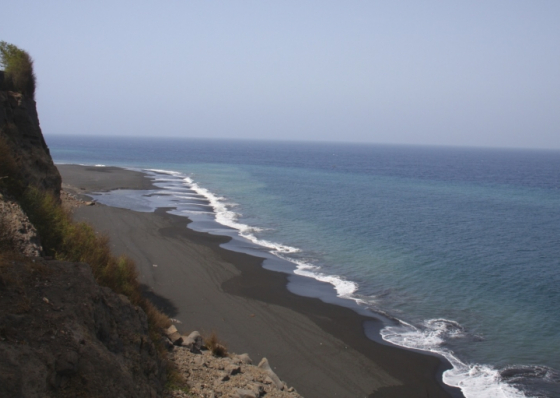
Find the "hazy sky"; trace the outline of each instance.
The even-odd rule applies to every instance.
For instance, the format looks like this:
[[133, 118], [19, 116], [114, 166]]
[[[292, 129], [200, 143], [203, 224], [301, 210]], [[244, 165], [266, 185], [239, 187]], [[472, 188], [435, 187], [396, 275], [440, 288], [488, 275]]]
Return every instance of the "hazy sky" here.
[[38, 81], [37, 102], [43, 133], [48, 134], [129, 135], [355, 141], [390, 143], [551, 148], [560, 148], [560, 0], [438, 1], [180, 1], [38, 1], [17, 0], [1, 5], [0, 38], [27, 50], [34, 59]]

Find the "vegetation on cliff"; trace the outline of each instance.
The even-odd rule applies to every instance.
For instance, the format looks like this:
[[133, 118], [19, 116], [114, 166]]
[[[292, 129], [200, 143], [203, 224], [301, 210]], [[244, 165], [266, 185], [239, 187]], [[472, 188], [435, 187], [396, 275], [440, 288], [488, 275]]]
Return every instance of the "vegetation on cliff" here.
[[[32, 186], [28, 186], [22, 178], [17, 164], [10, 151], [10, 146], [0, 136], [0, 191], [15, 199], [19, 203], [33, 225], [37, 229], [45, 254], [58, 260], [88, 263], [91, 268], [96, 280], [100, 285], [109, 287], [115, 292], [125, 295], [133, 304], [141, 307], [147, 313], [150, 330], [150, 336], [157, 345], [161, 337], [161, 329], [170, 326], [170, 320], [155, 308], [141, 293], [140, 286], [137, 280], [137, 274], [134, 263], [129, 258], [123, 257], [117, 258], [111, 254], [107, 237], [96, 234], [92, 227], [85, 223], [77, 223], [73, 221], [70, 213], [62, 207], [59, 199], [47, 192], [42, 191]], [[4, 243], [10, 238], [3, 237]], [[7, 244], [0, 244], [0, 246], [6, 248]]]
[[0, 90], [7, 90], [19, 92], [34, 100], [36, 84], [36, 79], [33, 68], [33, 61], [29, 54], [25, 51], [12, 44], [10, 44], [4, 41], [0, 41], [0, 68], [4, 69], [0, 77]]
[[[0, 396], [33, 396], [38, 393], [50, 396], [64, 396], [70, 390], [100, 395], [106, 394], [91, 382], [97, 378], [132, 377], [129, 388], [141, 388], [144, 393], [122, 390], [125, 395], [143, 396], [148, 390], [148, 396], [161, 393], [162, 369], [167, 368], [167, 381], [180, 386], [183, 381], [168, 361], [162, 339], [162, 330], [170, 325], [170, 320], [153, 306], [141, 293], [134, 264], [129, 258], [112, 256], [106, 237], [99, 235], [88, 224], [74, 222], [69, 211], [62, 206], [60, 198], [61, 178], [53, 162], [41, 131], [34, 101], [35, 81], [32, 58], [23, 50], [2, 41], [0, 47], [0, 101], [0, 241], [0, 297], [3, 301], [0, 318]], [[14, 213], [26, 223], [33, 225], [33, 233], [39, 237], [43, 258], [25, 257], [23, 250], [15, 244], [14, 228], [7, 227], [14, 219]], [[90, 291], [93, 302], [84, 304], [92, 312], [71, 312], [80, 308], [74, 303], [84, 299], [79, 291]], [[21, 355], [38, 358], [31, 373]], [[77, 293], [65, 295], [50, 289], [58, 283], [61, 290], [65, 286]], [[130, 320], [128, 326], [117, 319], [123, 314]], [[68, 338], [72, 335], [84, 334], [84, 339]], [[56, 305], [49, 296], [61, 296]], [[30, 392], [28, 382], [40, 389]], [[143, 327], [150, 338], [141, 337]], [[43, 340], [47, 334], [53, 334], [52, 340]], [[105, 374], [112, 367], [120, 370]], [[89, 346], [87, 355], [82, 344]], [[138, 352], [146, 357], [136, 358]], [[81, 284], [79, 290], [71, 286]], [[86, 269], [91, 269], [89, 280]], [[121, 294], [127, 299], [118, 300]]]

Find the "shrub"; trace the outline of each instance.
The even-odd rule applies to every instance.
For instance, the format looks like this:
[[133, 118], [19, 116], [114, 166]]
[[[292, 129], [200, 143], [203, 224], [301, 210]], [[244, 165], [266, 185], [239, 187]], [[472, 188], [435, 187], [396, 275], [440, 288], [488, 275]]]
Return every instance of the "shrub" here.
[[0, 65], [4, 70], [1, 89], [6, 90], [18, 91], [34, 100], [36, 84], [36, 79], [33, 68], [33, 61], [29, 54], [25, 51], [12, 44], [2, 41], [0, 43]]
[[214, 356], [221, 357], [226, 357], [228, 354], [227, 349], [224, 343], [220, 341], [215, 332], [212, 332], [210, 336], [206, 339], [205, 340], [205, 345], [207, 349], [211, 351]]
[[71, 215], [51, 194], [45, 193], [33, 188], [28, 188], [20, 201], [23, 208], [38, 232], [46, 254], [60, 260], [76, 262], [83, 262], [89, 264], [98, 283], [128, 297], [132, 304], [142, 307], [147, 314], [152, 328], [157, 331], [170, 325], [170, 320], [162, 314], [142, 295], [135, 264], [130, 258], [122, 256], [117, 258], [111, 254], [108, 237], [98, 233], [88, 224], [83, 222], [79, 223], [73, 221]]
[[[98, 283], [128, 297], [132, 304], [139, 306], [147, 313], [150, 330], [150, 336], [154, 342], [158, 343], [161, 336], [161, 329], [168, 327], [171, 323], [168, 317], [161, 313], [142, 295], [135, 265], [132, 260], [126, 257], [116, 257], [111, 254], [108, 237], [98, 234], [89, 224], [74, 222], [70, 213], [64, 209], [59, 200], [51, 194], [43, 192], [33, 187], [25, 187], [22, 183], [16, 163], [5, 140], [0, 137], [0, 191], [11, 196], [17, 200], [28, 217], [30, 221], [36, 228], [46, 255], [63, 261], [82, 262], [89, 264]], [[0, 248], [12, 246], [10, 242], [11, 237], [2, 232], [0, 239]], [[0, 219], [0, 232], [7, 231], [3, 226], [4, 220]]]
[[[73, 222], [71, 215], [52, 194], [41, 191], [33, 187], [27, 187], [23, 184], [17, 165], [5, 140], [0, 136], [0, 193], [7, 194], [16, 199], [38, 232], [45, 254], [62, 261], [83, 262], [89, 264], [98, 283], [128, 297], [131, 303], [142, 308], [148, 316], [149, 335], [163, 357], [166, 352], [161, 343], [162, 329], [171, 326], [171, 320], [162, 313], [147, 299], [142, 295], [134, 262], [126, 257], [116, 257], [111, 254], [108, 237], [98, 234], [89, 224]], [[5, 283], [9, 280], [9, 273], [5, 272], [10, 263], [7, 256], [18, 255], [10, 250], [13, 246], [10, 235], [7, 231], [5, 218], [0, 213], [0, 284]], [[178, 385], [180, 385], [180, 377], [171, 366], [168, 371]]]

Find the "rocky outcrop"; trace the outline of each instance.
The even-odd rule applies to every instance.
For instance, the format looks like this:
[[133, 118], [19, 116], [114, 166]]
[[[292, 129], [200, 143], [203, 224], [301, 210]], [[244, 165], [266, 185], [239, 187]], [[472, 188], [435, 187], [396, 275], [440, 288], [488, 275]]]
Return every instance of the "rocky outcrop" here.
[[148, 327], [146, 315], [141, 309], [132, 305], [127, 298], [97, 284], [88, 265], [81, 263], [70, 263], [26, 258], [12, 259], [8, 261], [4, 258], [0, 263], [0, 397], [141, 397], [154, 398], [162, 394], [165, 378], [165, 369], [153, 343], [148, 336]]
[[43, 255], [43, 250], [36, 230], [18, 203], [15, 201], [6, 197], [0, 193], [0, 249], [6, 248], [13, 249], [25, 256], [29, 256], [33, 257]]
[[[171, 325], [165, 332], [165, 340], [167, 348], [171, 353], [170, 358], [175, 364], [189, 386], [189, 393], [179, 390], [172, 390], [165, 393], [164, 398], [188, 398], [192, 397], [215, 398], [221, 397], [236, 398], [257, 398], [266, 396], [272, 398], [302, 398], [293, 387], [289, 387], [279, 379], [270, 366], [268, 361], [265, 357], [255, 367], [248, 354], [227, 354], [227, 350], [222, 346], [222, 350], [215, 350], [219, 344], [213, 335], [206, 343], [198, 331], [194, 331], [187, 335], [181, 335], [175, 326]], [[212, 340], [212, 351], [207, 348]], [[224, 355], [214, 355], [217, 351]]]
[[169, 398], [181, 398], [194, 397], [217, 398], [221, 397], [236, 398], [257, 398], [261, 397], [274, 398], [302, 398], [293, 387], [289, 387], [283, 382], [278, 377], [271, 369], [266, 358], [262, 359], [259, 365], [255, 367], [247, 354], [237, 355], [229, 355], [225, 357], [216, 357], [208, 350], [193, 352], [192, 348], [182, 345], [173, 347], [171, 358], [184, 376], [190, 388], [189, 394], [181, 391], [168, 391], [164, 397]]
[[10, 152], [17, 164], [20, 173], [19, 177], [26, 185], [30, 185], [51, 193], [58, 198], [60, 194], [61, 184], [61, 177], [51, 158], [50, 153], [42, 134], [37, 113], [35, 101], [19, 93], [8, 91], [0, 91], [0, 138], [5, 140], [10, 148]]

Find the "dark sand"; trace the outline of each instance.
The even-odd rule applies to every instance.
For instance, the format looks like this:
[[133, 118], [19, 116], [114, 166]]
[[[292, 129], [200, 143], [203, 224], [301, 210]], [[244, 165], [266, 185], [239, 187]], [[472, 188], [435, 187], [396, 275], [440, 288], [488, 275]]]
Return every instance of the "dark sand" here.
[[[286, 289], [287, 275], [263, 269], [259, 258], [219, 248], [228, 238], [197, 232], [186, 228], [188, 219], [167, 214], [163, 208], [151, 214], [98, 205], [76, 209], [75, 219], [89, 221], [97, 230], [108, 234], [115, 254], [125, 254], [134, 259], [147, 295], [171, 317], [179, 321], [176, 325], [182, 333], [197, 330], [203, 333], [216, 332], [232, 352], [247, 352], [256, 363], [266, 355], [278, 376], [307, 398], [342, 397], [463, 397], [458, 390], [445, 387], [436, 380], [447, 365], [436, 357], [373, 342], [364, 335], [362, 324], [366, 318], [349, 309], [292, 294]], [[122, 169], [59, 165], [66, 189], [83, 193], [119, 188], [148, 189], [151, 183], [143, 174]]]
[[89, 192], [105, 192], [118, 189], [139, 189], [146, 190], [156, 188], [149, 179], [143, 173], [135, 172], [115, 167], [105, 167], [85, 166], [65, 164], [56, 166], [63, 177], [63, 188], [77, 194], [86, 194]]

